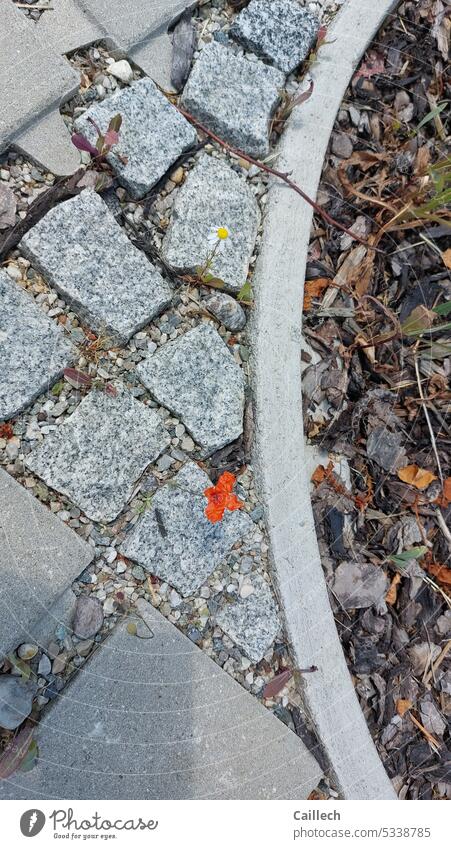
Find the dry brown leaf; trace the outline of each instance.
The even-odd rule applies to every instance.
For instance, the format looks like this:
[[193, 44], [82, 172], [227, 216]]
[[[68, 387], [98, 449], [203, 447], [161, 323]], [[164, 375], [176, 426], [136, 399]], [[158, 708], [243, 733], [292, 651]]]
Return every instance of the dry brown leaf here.
[[442, 253], [442, 258], [445, 265], [447, 269], [451, 269], [451, 248], [448, 249]]
[[396, 702], [396, 711], [399, 716], [403, 717], [405, 713], [413, 707], [412, 702], [406, 699], [398, 699]]
[[306, 280], [304, 291], [304, 299], [303, 308], [305, 312], [311, 309], [313, 298], [319, 297], [323, 291], [329, 287], [332, 283], [331, 278], [319, 278], [307, 281]]
[[318, 465], [311, 477], [311, 481], [316, 485], [318, 485], [322, 482], [329, 477], [334, 467], [332, 462], [330, 461], [326, 469], [323, 465]]
[[398, 586], [401, 580], [400, 574], [396, 573], [393, 578], [390, 585], [389, 589], [386, 595], [385, 600], [388, 604], [394, 605], [396, 603], [398, 590]]
[[431, 482], [438, 478], [431, 472], [413, 464], [402, 468], [398, 472], [398, 477], [405, 483], [411, 485], [420, 490], [425, 489], [429, 486]]
[[441, 746], [441, 743], [431, 734], [427, 730], [415, 716], [411, 712], [410, 718], [414, 724], [421, 732], [425, 737], [427, 741], [433, 750], [438, 754]]
[[449, 568], [445, 565], [433, 563], [426, 563], [425, 565], [428, 572], [434, 576], [437, 582], [447, 587], [451, 587], [451, 568]]

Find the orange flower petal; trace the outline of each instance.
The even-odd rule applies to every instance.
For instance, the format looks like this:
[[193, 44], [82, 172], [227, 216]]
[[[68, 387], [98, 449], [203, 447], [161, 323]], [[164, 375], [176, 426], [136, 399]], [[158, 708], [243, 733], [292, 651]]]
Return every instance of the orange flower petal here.
[[220, 477], [216, 485], [216, 489], [223, 492], [227, 493], [231, 493], [235, 484], [236, 478], [232, 473], [225, 471]]
[[233, 494], [226, 497], [225, 505], [228, 510], [232, 511], [243, 508], [243, 503], [238, 499], [236, 495]]
[[225, 505], [218, 505], [214, 503], [209, 503], [205, 509], [205, 514], [208, 520], [213, 523], [220, 521], [223, 517], [225, 509]]

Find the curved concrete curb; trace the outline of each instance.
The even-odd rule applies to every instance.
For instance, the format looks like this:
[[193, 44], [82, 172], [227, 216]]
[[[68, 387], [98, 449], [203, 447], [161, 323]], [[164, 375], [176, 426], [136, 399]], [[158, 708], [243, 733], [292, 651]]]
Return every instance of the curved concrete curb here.
[[[312, 214], [312, 209], [285, 185], [275, 182], [270, 191], [264, 241], [254, 277], [255, 309], [253, 321], [253, 367], [256, 398], [256, 468], [265, 505], [275, 576], [296, 664], [301, 668], [316, 664], [319, 672], [303, 677], [305, 703], [336, 778], [341, 795], [350, 799], [392, 799], [396, 796], [371, 739], [353, 687], [335, 627], [321, 565], [311, 508], [302, 419], [301, 376], [301, 333], [303, 286]], [[319, 59], [312, 68], [315, 86], [311, 98], [293, 112], [280, 144], [277, 168], [291, 173], [293, 178], [310, 196], [315, 197], [334, 120], [349, 81], [362, 54], [386, 16], [395, 4], [394, 0], [348, 0], [328, 32], [328, 44], [321, 48]]]

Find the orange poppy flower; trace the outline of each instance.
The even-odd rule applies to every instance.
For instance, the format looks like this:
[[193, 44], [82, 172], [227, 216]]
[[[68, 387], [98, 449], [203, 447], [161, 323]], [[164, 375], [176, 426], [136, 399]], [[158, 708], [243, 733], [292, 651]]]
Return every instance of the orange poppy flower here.
[[243, 508], [243, 503], [233, 494], [233, 490], [236, 480], [234, 475], [229, 472], [224, 472], [220, 477], [216, 485], [208, 488], [203, 492], [208, 500], [208, 504], [205, 510], [205, 514], [211, 523], [215, 523], [222, 520], [224, 513], [226, 509], [231, 511]]

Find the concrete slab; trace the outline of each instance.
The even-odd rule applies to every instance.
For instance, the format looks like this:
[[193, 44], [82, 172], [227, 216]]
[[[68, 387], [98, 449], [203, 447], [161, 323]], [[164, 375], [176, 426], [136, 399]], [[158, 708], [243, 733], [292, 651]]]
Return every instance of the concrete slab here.
[[194, 463], [190, 462], [174, 477], [153, 496], [151, 505], [120, 547], [121, 554], [137, 562], [151, 573], [156, 575], [173, 586], [184, 596], [191, 595], [201, 586], [224, 559], [235, 543], [252, 530], [254, 526], [249, 516], [241, 511], [226, 511], [221, 522], [213, 524], [207, 519], [204, 512], [208, 501], [203, 493], [212, 483], [206, 474]]
[[33, 123], [25, 130], [14, 137], [13, 147], [49, 171], [57, 176], [64, 176], [74, 173], [80, 165], [80, 153], [70, 141], [70, 134], [60, 113], [59, 109], [55, 108]]
[[285, 74], [257, 60], [249, 61], [246, 57], [237, 55], [233, 50], [216, 42], [211, 42], [204, 47], [194, 65], [182, 95], [182, 104], [185, 109], [211, 130], [232, 145], [255, 157], [265, 157], [269, 152], [269, 128], [270, 120], [279, 100], [279, 94], [285, 83]]
[[2, 107], [0, 115], [0, 151], [13, 141], [14, 136], [27, 129], [30, 123], [41, 117], [73, 94], [79, 86], [79, 76], [66, 59], [62, 57], [37, 35], [33, 22], [27, 19], [14, 5], [10, 0], [0, 0], [0, 16], [2, 23], [0, 39], [0, 86], [2, 93]]
[[[257, 449], [255, 463], [271, 544], [273, 566], [286, 626], [296, 665], [301, 668], [316, 664], [319, 672], [303, 678], [303, 698], [335, 775], [338, 789], [348, 799], [392, 799], [396, 796], [372, 741], [348, 671], [330, 607], [317, 541], [310, 499], [310, 476], [306, 459], [302, 418], [301, 360], [303, 280], [312, 221], [312, 209], [297, 195], [276, 180], [270, 190], [261, 252], [254, 277], [255, 307], [252, 324]], [[361, 56], [394, 4], [393, 0], [347, 0], [328, 31], [327, 40], [311, 70], [314, 81], [313, 96], [292, 112], [278, 149], [278, 168], [286, 173], [312, 197], [316, 196], [324, 158], [337, 111]]]
[[[162, 253], [168, 264], [182, 273], [195, 273], [197, 268], [206, 266], [208, 259], [215, 252], [209, 266], [209, 272], [224, 282], [224, 289], [235, 294], [239, 292], [246, 282], [250, 261], [254, 248], [260, 220], [260, 212], [254, 195], [244, 180], [227, 164], [206, 154], [199, 159], [176, 196], [171, 222], [163, 243]], [[227, 229], [229, 236], [222, 242], [214, 235], [219, 227]]]
[[65, 525], [9, 475], [0, 468], [0, 653], [6, 654], [23, 642], [41, 641], [47, 630], [51, 633], [51, 624], [63, 618], [67, 600], [62, 608], [56, 604], [75, 578], [84, 570], [93, 559], [94, 549], [81, 540], [74, 531]]
[[207, 456], [239, 437], [243, 429], [244, 393], [244, 374], [215, 328], [210, 324], [201, 324], [174, 341], [166, 344], [139, 364], [136, 370], [139, 378], [159, 403], [169, 409], [182, 420], [190, 434], [202, 450], [203, 456]]
[[140, 601], [138, 610], [150, 628], [151, 639], [141, 639], [127, 634], [125, 621], [99, 649], [42, 719], [38, 730], [39, 760], [33, 770], [25, 774], [17, 773], [0, 784], [0, 797], [4, 799], [100, 799], [305, 799], [321, 778], [321, 770], [300, 739], [146, 602]]
[[140, 250], [133, 245], [102, 199], [94, 190], [86, 189], [77, 196], [54, 207], [23, 237], [20, 246], [22, 252], [94, 331], [107, 334], [113, 341], [123, 343], [169, 305], [172, 295], [170, 286]]
[[19, 287], [4, 271], [0, 270], [0, 359], [1, 363], [0, 378], [0, 421], [12, 418], [32, 403], [34, 399], [47, 390], [76, 358], [76, 352], [59, 325], [51, 320], [35, 302], [32, 296]]
[[156, 412], [135, 399], [122, 387], [116, 387], [116, 396], [101, 390], [92, 390], [83, 400], [72, 415], [54, 432], [48, 435], [25, 459], [26, 466], [42, 478], [52, 488], [68, 496], [94, 521], [109, 522], [114, 520], [132, 493], [135, 483], [144, 470], [166, 448], [170, 441], [169, 435], [164, 429]]

